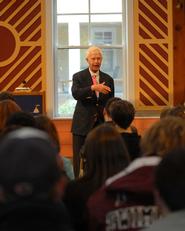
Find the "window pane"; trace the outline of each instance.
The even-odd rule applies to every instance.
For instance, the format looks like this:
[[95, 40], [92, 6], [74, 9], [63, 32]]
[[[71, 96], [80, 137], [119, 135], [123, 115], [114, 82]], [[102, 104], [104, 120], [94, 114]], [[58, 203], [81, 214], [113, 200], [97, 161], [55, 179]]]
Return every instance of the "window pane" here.
[[122, 26], [121, 22], [116, 22], [112, 23], [108, 22], [106, 23], [92, 23], [91, 26], [91, 36], [90, 34], [91, 42], [92, 44], [103, 45], [122, 45]]
[[115, 86], [115, 95], [121, 97], [123, 96], [123, 68], [122, 59], [123, 61], [122, 53], [122, 49], [103, 49], [103, 60], [101, 70], [107, 73], [112, 77], [113, 77]]
[[122, 15], [120, 14], [114, 14], [98, 15], [93, 15], [92, 13], [91, 18], [91, 22], [102, 22], [100, 23], [105, 22], [111, 22], [109, 23], [118, 22], [122, 22]]
[[66, 1], [62, 0], [57, 0], [57, 14], [56, 46], [57, 50], [56, 54], [55, 91], [55, 117], [71, 118], [73, 114], [76, 102], [71, 95], [72, 78], [73, 74], [88, 67], [85, 59], [86, 49], [91, 45], [103, 46], [103, 60], [101, 70], [109, 74], [114, 78], [115, 88], [115, 95], [121, 97], [124, 95], [123, 89], [123, 81], [125, 81], [125, 69], [126, 71], [125, 62], [125, 35], [123, 38], [123, 30], [125, 30], [125, 22], [123, 22], [122, 0], [78, 0], [79, 1], [70, 0]]
[[[79, 66], [78, 62], [73, 62], [76, 56], [77, 58], [78, 56], [77, 61], [79, 60], [79, 50], [74, 50], [69, 52], [69, 50], [67, 49], [58, 49], [57, 54], [56, 61], [57, 59], [55, 86], [55, 92], [57, 100], [56, 102], [55, 111], [55, 116], [58, 117], [60, 116], [65, 117], [71, 117], [73, 113], [74, 109], [75, 103], [71, 95], [71, 86], [72, 80], [71, 82], [73, 71], [74, 73], [79, 70]], [[71, 68], [68, 67], [72, 64]]]
[[[78, 16], [80, 15], [70, 16], [59, 16], [57, 17], [58, 33], [58, 46], [60, 47], [68, 45], [68, 46], [73, 45], [87, 45], [91, 44], [118, 45], [122, 43], [122, 29], [121, 16], [119, 15], [100, 15], [92, 16], [92, 21], [97, 23], [91, 23], [91, 37], [90, 41], [88, 35], [89, 29], [88, 16], [84, 15]], [[109, 20], [112, 16], [113, 21], [108, 20], [109, 17]], [[105, 21], [107, 20], [108, 22]]]
[[59, 16], [57, 17], [58, 33], [58, 47], [76, 45], [88, 45], [89, 41], [88, 32], [88, 16], [86, 15], [71, 15], [69, 16]]
[[57, 0], [57, 12], [58, 14], [71, 13], [88, 13], [88, 0], [66, 0], [68, 1], [64, 0]]
[[[85, 58], [86, 49], [58, 49], [57, 56], [57, 66], [56, 85], [56, 89], [55, 89], [57, 101], [56, 104], [55, 117], [72, 117], [74, 111], [74, 107], [76, 103], [71, 94], [72, 77], [74, 73], [79, 71], [88, 67]], [[122, 75], [123, 77], [122, 54], [122, 49], [103, 49], [103, 61], [102, 65], [101, 70], [109, 74], [114, 78], [115, 86], [115, 95], [121, 97], [123, 96], [123, 82]]]
[[122, 12], [122, 0], [91, 0], [91, 5], [90, 3], [91, 8], [91, 12], [94, 13], [104, 13], [109, 12], [107, 13], [113, 12], [111, 13], [116, 12]]

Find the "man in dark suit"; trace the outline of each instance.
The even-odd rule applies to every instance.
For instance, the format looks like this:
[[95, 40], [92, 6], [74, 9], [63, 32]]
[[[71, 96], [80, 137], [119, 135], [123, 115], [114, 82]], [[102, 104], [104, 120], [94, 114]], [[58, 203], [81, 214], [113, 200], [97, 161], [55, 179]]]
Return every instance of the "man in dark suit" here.
[[99, 70], [101, 66], [102, 60], [102, 52], [100, 48], [94, 46], [87, 49], [86, 60], [89, 66], [88, 68], [77, 73], [73, 74], [72, 95], [77, 101], [73, 117], [72, 126], [71, 130], [73, 135], [73, 162], [75, 177], [78, 177], [79, 173], [80, 165], [80, 150], [84, 143], [86, 137], [89, 131], [99, 124], [104, 123], [103, 114], [103, 110], [108, 99], [114, 96], [114, 83], [112, 77], [105, 73]]

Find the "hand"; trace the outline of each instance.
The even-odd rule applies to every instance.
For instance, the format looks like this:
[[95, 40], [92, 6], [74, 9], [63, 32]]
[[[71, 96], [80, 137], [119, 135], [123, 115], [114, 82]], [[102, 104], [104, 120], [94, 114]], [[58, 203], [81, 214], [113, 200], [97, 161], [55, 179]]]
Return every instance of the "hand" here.
[[111, 92], [111, 91], [110, 87], [106, 86], [105, 83], [105, 82], [101, 83], [95, 85], [92, 85], [91, 88], [92, 91], [97, 91], [104, 94], [109, 94], [107, 93]]

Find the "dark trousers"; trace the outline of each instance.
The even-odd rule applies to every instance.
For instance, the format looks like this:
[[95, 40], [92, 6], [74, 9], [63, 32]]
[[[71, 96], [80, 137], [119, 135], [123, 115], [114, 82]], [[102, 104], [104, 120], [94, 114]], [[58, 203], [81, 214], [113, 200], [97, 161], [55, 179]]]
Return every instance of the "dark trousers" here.
[[73, 134], [73, 166], [75, 178], [77, 178], [79, 176], [80, 166], [80, 151], [82, 147], [84, 144], [86, 137], [87, 136], [82, 136]]

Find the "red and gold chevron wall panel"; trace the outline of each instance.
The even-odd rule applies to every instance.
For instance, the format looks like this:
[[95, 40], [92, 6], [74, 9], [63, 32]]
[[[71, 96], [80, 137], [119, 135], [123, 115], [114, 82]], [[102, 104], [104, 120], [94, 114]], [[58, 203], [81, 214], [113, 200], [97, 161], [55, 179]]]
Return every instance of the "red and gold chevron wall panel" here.
[[35, 91], [39, 92], [45, 90], [44, 69], [44, 58], [43, 25], [43, 0], [0, 0], [0, 91], [5, 90], [13, 92], [17, 87], [29, 87], [31, 91]]
[[162, 107], [174, 104], [173, 103], [173, 61], [172, 26], [172, 0], [134, 0], [135, 24], [135, 61], [136, 83], [136, 109], [147, 110], [155, 109], [160, 110]]

